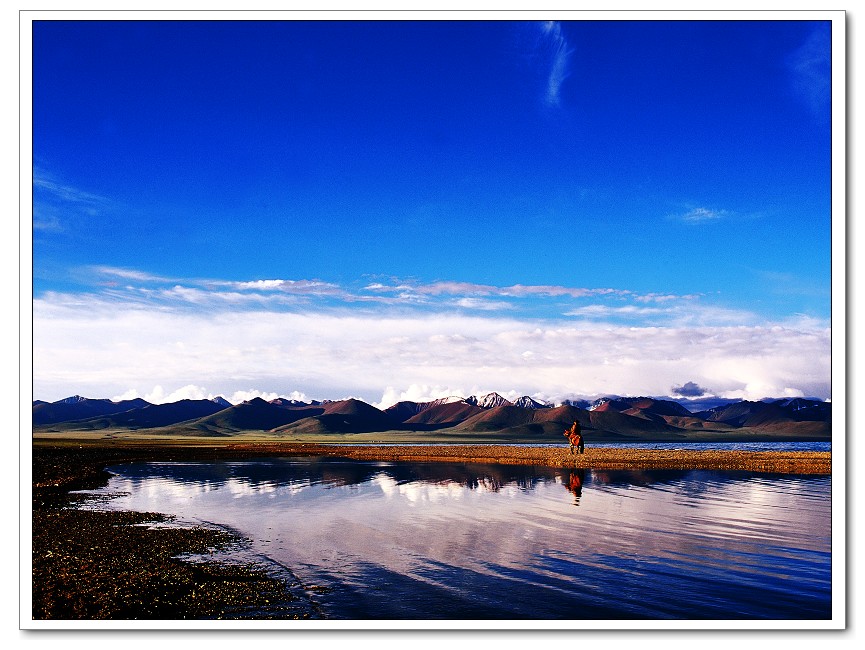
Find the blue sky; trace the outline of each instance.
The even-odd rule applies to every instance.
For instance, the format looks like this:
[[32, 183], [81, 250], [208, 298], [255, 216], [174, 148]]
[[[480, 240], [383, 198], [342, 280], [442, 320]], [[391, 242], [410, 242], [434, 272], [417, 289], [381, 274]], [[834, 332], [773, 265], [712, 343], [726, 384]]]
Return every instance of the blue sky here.
[[75, 392], [95, 397], [249, 395], [359, 396], [375, 403], [486, 390], [555, 399], [611, 393], [672, 395], [689, 381], [707, 395], [753, 398], [802, 394], [830, 398], [831, 196], [831, 41], [829, 21], [252, 21], [130, 22], [34, 22], [33, 27], [33, 210], [34, 398], [58, 399]]

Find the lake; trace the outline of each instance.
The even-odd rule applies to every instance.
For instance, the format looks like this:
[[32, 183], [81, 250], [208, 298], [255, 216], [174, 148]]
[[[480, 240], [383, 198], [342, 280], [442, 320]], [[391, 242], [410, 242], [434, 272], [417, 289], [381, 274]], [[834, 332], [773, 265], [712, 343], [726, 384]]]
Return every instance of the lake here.
[[241, 559], [264, 561], [281, 572], [315, 617], [352, 619], [667, 620], [688, 619], [831, 619], [830, 477], [710, 471], [606, 471], [478, 464], [370, 462], [324, 458], [272, 458], [246, 461], [136, 463], [109, 468], [115, 475], [102, 493], [113, 493], [109, 508], [169, 513], [186, 522], [219, 524], [251, 540]]

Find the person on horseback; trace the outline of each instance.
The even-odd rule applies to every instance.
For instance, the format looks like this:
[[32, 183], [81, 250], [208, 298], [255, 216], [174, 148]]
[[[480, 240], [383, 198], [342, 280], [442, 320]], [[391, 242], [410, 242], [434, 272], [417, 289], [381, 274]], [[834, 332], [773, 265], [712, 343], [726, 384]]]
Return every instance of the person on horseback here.
[[571, 427], [565, 431], [563, 435], [567, 438], [570, 444], [570, 454], [574, 454], [574, 449], [576, 446], [580, 454], [584, 454], [584, 440], [581, 431], [581, 427], [578, 421], [574, 421]]

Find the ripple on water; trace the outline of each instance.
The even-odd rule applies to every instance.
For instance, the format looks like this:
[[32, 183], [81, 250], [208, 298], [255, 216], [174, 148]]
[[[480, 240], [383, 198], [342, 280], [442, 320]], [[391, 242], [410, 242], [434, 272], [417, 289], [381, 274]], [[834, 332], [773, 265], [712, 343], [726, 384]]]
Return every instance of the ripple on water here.
[[272, 459], [265, 462], [135, 464], [118, 468], [106, 491], [125, 493], [110, 502], [114, 508], [169, 512], [186, 519], [218, 522], [239, 531], [251, 540], [251, 551], [289, 568], [325, 616], [349, 618], [710, 619], [749, 618], [813, 619], [831, 617], [830, 478], [760, 475], [738, 472], [691, 471], [623, 472], [486, 465], [450, 465], [287, 459]]

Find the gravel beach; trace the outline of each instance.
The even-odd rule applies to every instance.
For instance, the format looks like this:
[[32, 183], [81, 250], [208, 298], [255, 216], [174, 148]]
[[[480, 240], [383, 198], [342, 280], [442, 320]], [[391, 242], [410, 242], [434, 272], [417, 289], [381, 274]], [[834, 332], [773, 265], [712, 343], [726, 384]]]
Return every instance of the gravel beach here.
[[[273, 445], [271, 455], [322, 455], [346, 457], [355, 459], [424, 462], [474, 462], [600, 469], [712, 469], [803, 474], [831, 474], [831, 452], [781, 452], [659, 450], [619, 448], [587, 448], [584, 454], [571, 454], [566, 446], [559, 448], [487, 445], [396, 446], [304, 445], [298, 447]], [[231, 447], [235, 454], [245, 448], [242, 444]], [[266, 445], [259, 445], [255, 451], [264, 452]]]

